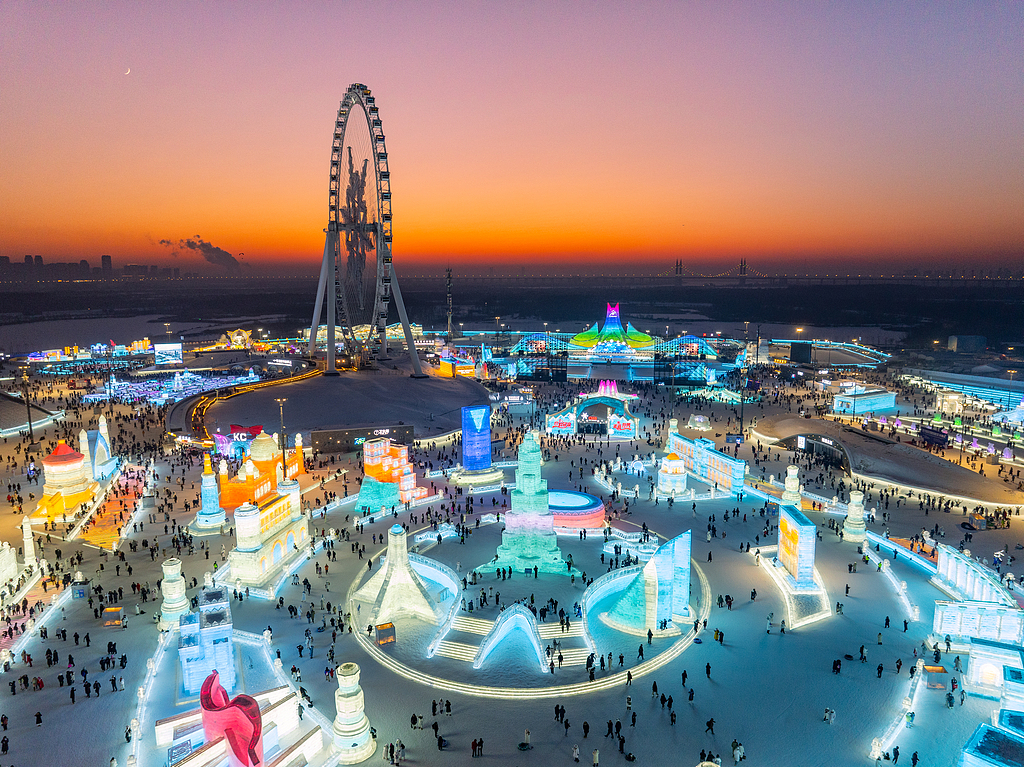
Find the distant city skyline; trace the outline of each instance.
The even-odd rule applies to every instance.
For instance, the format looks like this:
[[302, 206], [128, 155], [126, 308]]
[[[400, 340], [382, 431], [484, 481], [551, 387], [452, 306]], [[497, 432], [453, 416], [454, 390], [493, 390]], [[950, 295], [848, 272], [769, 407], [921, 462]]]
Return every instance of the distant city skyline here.
[[401, 273], [437, 273], [449, 264], [462, 273], [667, 271], [679, 258], [694, 272], [730, 268], [742, 258], [764, 273], [904, 272], [915, 267], [1019, 271], [1024, 242], [1024, 70], [1019, 61], [1024, 4], [842, 3], [798, 4], [660, 3], [579, 5], [564, 3], [519, 6], [455, 3], [446, 6], [349, 3], [342, 14], [325, 5], [10, 3], [0, 5], [0, 74], [4, 81], [0, 176], [0, 254], [16, 264], [32, 253], [53, 262], [98, 264], [103, 253], [118, 261], [207, 274], [266, 272], [314, 274], [323, 248], [331, 128], [339, 100], [351, 81], [373, 88], [387, 137], [394, 194], [394, 254]]

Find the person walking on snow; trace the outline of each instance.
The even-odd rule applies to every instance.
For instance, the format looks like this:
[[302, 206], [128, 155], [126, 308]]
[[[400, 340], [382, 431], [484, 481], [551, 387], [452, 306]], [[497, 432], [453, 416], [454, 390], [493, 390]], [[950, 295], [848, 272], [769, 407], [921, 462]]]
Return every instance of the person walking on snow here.
[[744, 747], [738, 741], [734, 739], [732, 746], [732, 753], [734, 761], [734, 765], [738, 765], [740, 761], [745, 759]]

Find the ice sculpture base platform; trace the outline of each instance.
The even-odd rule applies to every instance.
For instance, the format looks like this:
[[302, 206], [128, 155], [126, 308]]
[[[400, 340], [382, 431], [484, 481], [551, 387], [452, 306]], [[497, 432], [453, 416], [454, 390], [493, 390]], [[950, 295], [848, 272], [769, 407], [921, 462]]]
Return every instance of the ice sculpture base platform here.
[[498, 547], [495, 560], [478, 568], [485, 571], [500, 568], [510, 568], [517, 573], [532, 573], [535, 567], [539, 573], [568, 575], [572, 572], [562, 557], [557, 542], [557, 535], [552, 534], [509, 533], [503, 533], [503, 543]]
[[795, 629], [832, 616], [832, 604], [819, 573], [814, 569], [814, 587], [798, 588], [792, 576], [782, 564], [773, 560], [777, 546], [760, 547], [760, 564], [766, 571], [782, 592], [787, 604], [787, 628]]
[[473, 471], [460, 468], [452, 472], [449, 476], [448, 481], [456, 485], [467, 487], [479, 488], [502, 483], [505, 478], [504, 471], [499, 468], [492, 467], [487, 469]]

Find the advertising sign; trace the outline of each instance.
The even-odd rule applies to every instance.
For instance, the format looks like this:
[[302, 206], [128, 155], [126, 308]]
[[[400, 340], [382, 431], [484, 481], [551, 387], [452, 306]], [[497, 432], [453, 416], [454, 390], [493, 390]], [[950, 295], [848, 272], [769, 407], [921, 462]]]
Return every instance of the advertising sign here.
[[941, 447], [945, 447], [948, 443], [948, 433], [941, 429], [928, 426], [921, 426], [920, 435], [923, 441], [927, 444], [935, 445]]
[[397, 443], [406, 444], [412, 444], [414, 437], [414, 427], [410, 425], [395, 425], [397, 426], [369, 427], [329, 430], [312, 430], [311, 435], [311, 446], [315, 451], [327, 453], [348, 452], [358, 449], [368, 440], [376, 438], [386, 437]]
[[633, 439], [636, 434], [636, 425], [635, 420], [614, 414], [608, 419], [608, 432], [610, 436], [622, 438]]
[[572, 434], [576, 432], [576, 422], [575, 415], [572, 411], [564, 413], [546, 416], [546, 429], [548, 433], [561, 435]]
[[175, 365], [183, 363], [182, 343], [173, 343], [171, 344], [154, 344], [155, 360], [155, 365]]
[[491, 413], [489, 405], [462, 407], [462, 464], [465, 469], [471, 471], [484, 470], [491, 467], [491, 428], [490, 419]]

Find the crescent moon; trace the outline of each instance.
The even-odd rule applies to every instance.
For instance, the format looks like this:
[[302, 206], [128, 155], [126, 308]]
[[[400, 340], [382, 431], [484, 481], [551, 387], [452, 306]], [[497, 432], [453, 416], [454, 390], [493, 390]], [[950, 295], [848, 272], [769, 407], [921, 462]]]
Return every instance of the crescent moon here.
[[126, 75], [130, 74], [130, 67], [124, 74]]

